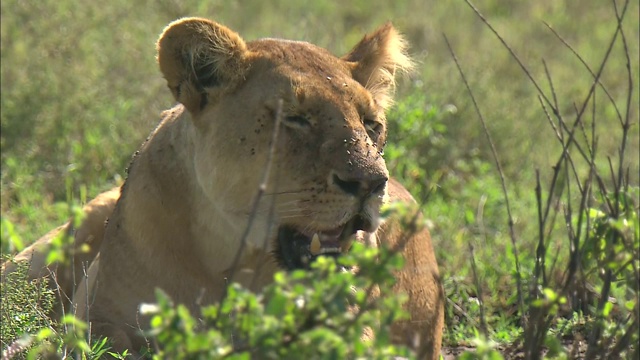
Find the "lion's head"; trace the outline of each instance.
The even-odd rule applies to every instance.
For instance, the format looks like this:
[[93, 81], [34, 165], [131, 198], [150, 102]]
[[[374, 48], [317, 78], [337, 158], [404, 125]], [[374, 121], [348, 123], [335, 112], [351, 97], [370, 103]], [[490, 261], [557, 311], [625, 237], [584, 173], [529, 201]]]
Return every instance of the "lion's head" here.
[[[251, 214], [251, 205], [268, 162], [276, 119], [281, 123], [273, 153], [272, 167], [258, 214], [259, 218], [273, 217], [275, 228], [262, 227], [270, 236], [270, 250], [275, 250], [282, 264], [289, 268], [303, 267], [312, 256], [322, 253], [336, 253], [349, 246], [347, 239], [358, 231], [374, 232], [379, 224], [379, 209], [385, 198], [388, 173], [382, 154], [386, 139], [385, 111], [390, 104], [395, 72], [411, 67], [405, 52], [405, 43], [390, 23], [367, 36], [348, 54], [340, 58], [317, 46], [304, 42], [270, 39], [245, 42], [236, 32], [209, 20], [188, 17], [172, 23], [164, 30], [157, 44], [159, 65], [176, 100], [184, 105], [197, 129], [193, 134], [194, 166], [198, 184], [207, 198], [229, 217], [248, 218]], [[254, 236], [248, 240], [256, 246], [261, 246], [262, 237]]]

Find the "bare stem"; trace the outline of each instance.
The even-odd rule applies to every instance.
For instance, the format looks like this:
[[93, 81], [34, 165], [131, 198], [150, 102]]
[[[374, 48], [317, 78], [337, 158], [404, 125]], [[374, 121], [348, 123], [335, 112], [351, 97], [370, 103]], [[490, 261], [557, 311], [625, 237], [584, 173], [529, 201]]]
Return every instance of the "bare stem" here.
[[[265, 166], [264, 173], [252, 206], [251, 214], [246, 227], [240, 241], [240, 246], [232, 263], [231, 272], [228, 279], [232, 281], [237, 270], [237, 266], [241, 258], [243, 252], [246, 246], [247, 239], [258, 212], [260, 201], [266, 191], [271, 172], [271, 168], [273, 164], [273, 160], [275, 154], [282, 114], [282, 106], [283, 102], [280, 98], [275, 116], [275, 122], [272, 137], [271, 144]], [[226, 286], [219, 304], [222, 304], [227, 295], [227, 288]]]
[[509, 230], [515, 262], [516, 272], [516, 281], [518, 301], [523, 324], [527, 323], [524, 311], [524, 305], [522, 293], [521, 278], [521, 274], [514, 225], [504, 173], [493, 141], [483, 116], [458, 60], [445, 34], [443, 34], [446, 44], [459, 72], [471, 99], [490, 146], [492, 154], [500, 179], [508, 217], [508, 224]]

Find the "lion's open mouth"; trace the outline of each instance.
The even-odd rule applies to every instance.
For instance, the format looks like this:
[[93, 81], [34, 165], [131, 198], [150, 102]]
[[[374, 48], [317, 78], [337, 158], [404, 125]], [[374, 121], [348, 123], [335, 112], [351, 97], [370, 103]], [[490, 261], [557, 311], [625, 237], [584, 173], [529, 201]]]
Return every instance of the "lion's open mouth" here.
[[293, 227], [284, 225], [279, 228], [275, 251], [276, 257], [282, 266], [288, 270], [301, 269], [305, 269], [309, 267], [313, 260], [319, 256], [331, 256], [335, 257], [349, 250], [356, 234], [358, 230], [371, 231], [374, 227], [369, 220], [365, 220], [361, 215], [357, 215], [343, 225], [330, 230], [320, 231], [301, 231]]

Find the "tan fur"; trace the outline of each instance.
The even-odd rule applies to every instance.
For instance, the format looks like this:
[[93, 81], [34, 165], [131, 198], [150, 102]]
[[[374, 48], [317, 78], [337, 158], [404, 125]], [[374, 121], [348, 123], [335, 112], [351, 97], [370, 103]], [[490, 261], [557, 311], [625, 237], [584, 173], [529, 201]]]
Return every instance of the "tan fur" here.
[[[403, 270], [397, 273], [394, 290], [405, 293], [409, 296], [405, 307], [411, 319], [394, 324], [392, 335], [395, 341], [406, 345], [417, 350], [420, 358], [429, 359], [438, 358], [444, 324], [444, 304], [445, 298], [433, 249], [429, 232], [426, 227], [417, 228], [415, 233], [408, 229], [403, 229], [397, 221], [386, 221], [378, 231], [378, 238], [381, 245], [394, 249], [401, 248], [405, 262]], [[395, 200], [416, 203], [410, 194], [392, 178], [389, 185], [389, 197]], [[414, 222], [420, 223], [420, 216]]]
[[[286, 226], [308, 234], [339, 229], [356, 217], [363, 219], [361, 235], [374, 240], [373, 245], [402, 247], [407, 267], [398, 273], [395, 291], [407, 293], [410, 320], [393, 325], [394, 340], [415, 347], [424, 359], [438, 358], [443, 324], [443, 294], [429, 234], [425, 229], [405, 239], [397, 221], [390, 220], [380, 226], [378, 210], [385, 201], [414, 201], [396, 180], [388, 180], [388, 171], [380, 153], [386, 139], [385, 110], [390, 106], [396, 72], [412, 67], [406, 52], [406, 43], [390, 23], [364, 38], [351, 52], [341, 59], [310, 43], [271, 39], [264, 39], [246, 43], [239, 35], [224, 26], [205, 19], [189, 18], [170, 23], [157, 43], [159, 67], [179, 105], [163, 113], [163, 120], [133, 159], [120, 198], [110, 215], [100, 252], [90, 268], [88, 282], [79, 284], [74, 311], [91, 321], [93, 332], [115, 339], [115, 349], [139, 349], [145, 344], [138, 331], [149, 323], [137, 310], [140, 303], [154, 301], [154, 288], [160, 288], [195, 312], [200, 305], [218, 301], [227, 283], [234, 280], [255, 291], [261, 291], [280, 267], [272, 255], [279, 227]], [[241, 244], [270, 152], [276, 114], [282, 111], [282, 123], [274, 150], [271, 173], [243, 248]], [[104, 221], [106, 215], [89, 210], [88, 221]], [[102, 236], [102, 228], [90, 226], [96, 238]], [[233, 260], [240, 249], [244, 249], [236, 264]], [[108, 205], [113, 206], [115, 197], [108, 195]], [[77, 231], [75, 241], [84, 241]]]

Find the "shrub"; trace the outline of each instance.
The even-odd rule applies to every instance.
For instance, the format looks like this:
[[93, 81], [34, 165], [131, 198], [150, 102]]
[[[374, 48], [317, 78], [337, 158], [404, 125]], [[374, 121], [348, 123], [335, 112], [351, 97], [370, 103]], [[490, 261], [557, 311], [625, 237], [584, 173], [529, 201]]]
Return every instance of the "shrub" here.
[[[241, 288], [236, 284], [229, 286], [226, 298], [219, 304], [204, 307], [196, 320], [183, 305], [176, 305], [161, 291], [157, 292], [158, 305], [143, 305], [142, 309], [154, 315], [151, 321], [152, 329], [148, 334], [152, 343], [163, 344], [153, 356], [156, 359], [172, 358], [209, 359], [215, 358], [250, 359], [258, 355], [265, 359], [331, 359], [352, 358], [387, 359], [392, 356], [409, 356], [408, 350], [390, 344], [389, 327], [392, 322], [402, 316], [400, 309], [401, 297], [383, 296], [374, 300], [370, 296], [375, 284], [379, 285], [381, 294], [390, 294], [393, 279], [391, 271], [402, 264], [400, 256], [382, 248], [380, 252], [356, 243], [350, 253], [335, 259], [331, 257], [318, 257], [309, 271], [297, 270], [290, 273], [280, 272], [275, 275], [274, 283], [268, 286], [260, 296]], [[376, 340], [363, 341], [362, 336], [366, 328], [376, 329]], [[347, 269], [354, 266], [359, 268], [357, 275]]]

